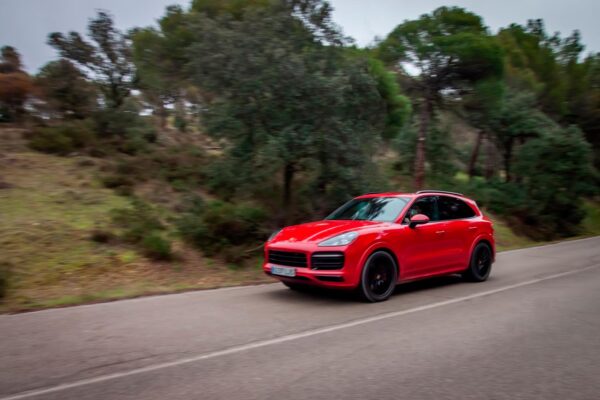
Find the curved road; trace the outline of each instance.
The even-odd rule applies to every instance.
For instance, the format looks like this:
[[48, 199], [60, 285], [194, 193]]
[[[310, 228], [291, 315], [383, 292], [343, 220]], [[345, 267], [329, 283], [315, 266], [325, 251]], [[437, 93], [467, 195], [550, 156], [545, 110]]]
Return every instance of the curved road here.
[[598, 399], [600, 395], [600, 236], [545, 246], [500, 253], [489, 281], [482, 284], [462, 283], [456, 276], [402, 285], [387, 303], [361, 304], [342, 294], [318, 293], [296, 293], [277, 284], [193, 292], [13, 315], [0, 316], [0, 400], [31, 399], [336, 399]]

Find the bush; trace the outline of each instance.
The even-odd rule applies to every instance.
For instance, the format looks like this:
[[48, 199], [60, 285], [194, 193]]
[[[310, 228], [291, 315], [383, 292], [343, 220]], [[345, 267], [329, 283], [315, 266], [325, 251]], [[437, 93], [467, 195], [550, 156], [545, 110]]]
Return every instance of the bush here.
[[121, 187], [128, 187], [133, 186], [134, 183], [132, 179], [124, 175], [116, 174], [110, 174], [102, 177], [101, 180], [103, 185], [107, 188], [115, 189]]
[[0, 299], [4, 298], [6, 296], [9, 280], [10, 270], [10, 266], [11, 265], [6, 262], [0, 262]]
[[30, 147], [34, 149], [42, 152], [66, 155], [74, 151], [74, 147], [70, 138], [64, 135], [58, 130], [55, 128], [46, 127], [48, 128], [41, 128], [35, 132], [29, 143]]
[[108, 243], [112, 240], [114, 235], [109, 231], [98, 228], [96, 228], [91, 232], [90, 236], [90, 239], [95, 242], [100, 243]]
[[99, 111], [94, 114], [95, 128], [99, 135], [103, 137], [138, 138], [147, 142], [154, 142], [156, 139], [156, 133], [152, 123], [146, 118], [140, 115], [140, 106], [134, 101], [130, 99], [118, 109], [106, 108]]
[[197, 201], [182, 217], [177, 224], [182, 236], [209, 255], [215, 254], [226, 248], [255, 244], [263, 240], [267, 233], [264, 225], [267, 217], [266, 212], [262, 209], [248, 204], [235, 204], [218, 201], [212, 201], [205, 204]]
[[112, 219], [113, 223], [123, 229], [121, 236], [124, 240], [133, 243], [139, 243], [147, 235], [153, 232], [164, 229], [163, 225], [160, 221], [154, 209], [147, 204], [137, 199], [133, 199], [133, 208], [116, 209], [112, 211]]
[[577, 128], [567, 128], [550, 132], [538, 138], [532, 139], [520, 147], [516, 157], [514, 170], [516, 179], [510, 182], [474, 180], [462, 187], [453, 187], [448, 189], [462, 191], [474, 197], [480, 205], [497, 214], [517, 222], [521, 232], [534, 239], [545, 240], [575, 235], [580, 231], [579, 225], [585, 215], [583, 208], [583, 197], [595, 194], [596, 178], [591, 168], [590, 147]]
[[30, 136], [30, 140], [29, 144], [33, 149], [44, 152], [65, 155], [82, 148], [89, 146], [94, 142], [96, 137], [91, 122], [87, 120], [81, 120], [79, 121], [68, 121], [56, 126], [41, 127], [34, 130]]
[[168, 260], [172, 258], [171, 243], [158, 234], [156, 233], [151, 233], [143, 237], [141, 244], [143, 248], [145, 255], [150, 258], [156, 260]]

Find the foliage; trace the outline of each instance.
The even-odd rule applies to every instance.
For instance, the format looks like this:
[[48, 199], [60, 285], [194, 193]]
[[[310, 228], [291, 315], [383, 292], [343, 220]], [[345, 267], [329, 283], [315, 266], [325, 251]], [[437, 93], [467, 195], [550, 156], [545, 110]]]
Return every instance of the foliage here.
[[76, 150], [89, 146], [95, 142], [96, 137], [93, 128], [93, 122], [89, 120], [77, 120], [73, 121], [65, 121], [56, 126], [38, 127], [30, 134], [30, 139], [29, 143], [30, 147], [36, 150], [49, 153], [53, 153], [61, 155], [66, 155]]
[[[532, 238], [547, 240], [579, 233], [579, 225], [584, 215], [582, 197], [592, 195], [597, 191], [597, 177], [591, 167], [591, 158], [590, 145], [585, 140], [580, 130], [574, 127], [564, 129], [556, 127], [544, 132], [538, 137], [529, 141], [519, 148], [515, 161], [515, 179], [509, 183], [495, 179], [490, 181], [474, 180], [457, 189], [470, 194], [478, 201], [479, 205], [496, 214], [504, 216], [520, 227], [521, 232]], [[457, 190], [456, 185], [451, 188]]]
[[172, 258], [171, 242], [165, 239], [160, 235], [156, 233], [149, 233], [142, 238], [141, 244], [145, 255], [150, 258], [156, 260], [168, 260]]
[[511, 168], [515, 147], [517, 142], [523, 143], [526, 139], [538, 137], [548, 130], [553, 128], [557, 125], [543, 113], [536, 108], [535, 99], [531, 93], [523, 92], [508, 91], [501, 99], [497, 108], [490, 113], [487, 124], [492, 131], [495, 140], [501, 152], [504, 162], [504, 166], [505, 178], [508, 183], [512, 178], [512, 168]]
[[366, 169], [378, 137], [385, 127], [386, 105], [377, 88], [377, 83], [369, 73], [368, 59], [347, 57], [342, 48], [333, 45], [325, 46], [316, 40], [318, 33], [284, 8], [282, 11], [247, 10], [240, 22], [224, 16], [213, 20], [202, 15], [197, 15], [192, 28], [196, 36], [190, 50], [192, 56], [191, 79], [216, 95], [204, 117], [207, 128], [212, 135], [229, 140], [228, 158], [237, 162], [236, 174], [247, 184], [239, 187], [239, 191], [256, 188], [269, 176], [281, 176], [279, 190], [284, 217], [289, 217], [293, 191], [299, 174], [311, 175], [319, 198], [327, 199], [329, 188], [341, 180], [351, 183], [345, 193], [367, 185], [355, 172]]
[[58, 59], [60, 60], [50, 62], [42, 68], [36, 77], [35, 83], [39, 90], [42, 97], [48, 104], [51, 111], [55, 111], [61, 118], [80, 119], [87, 118], [91, 116], [97, 105], [97, 95], [95, 87], [85, 77], [71, 62], [65, 59]]
[[579, 224], [585, 215], [583, 211], [581, 196], [593, 193], [596, 188], [596, 184], [591, 167], [591, 155], [590, 146], [585, 140], [580, 130], [574, 127], [559, 130], [527, 142], [519, 151], [518, 160], [515, 166], [515, 171], [521, 179], [520, 185], [525, 194], [527, 208], [522, 218], [524, 223], [535, 228], [535, 234], [545, 239], [557, 236], [569, 236], [577, 233]]
[[[437, 182], [453, 177], [457, 173], [456, 156], [449, 130], [440, 123], [438, 118], [434, 118], [435, 123], [431, 127], [427, 134], [428, 139], [425, 148], [427, 162], [426, 169], [430, 181]], [[412, 174], [414, 170], [415, 154], [411, 149], [416, 148], [418, 126], [414, 124], [405, 127], [395, 142], [395, 146], [400, 156], [396, 168], [406, 174]]]
[[143, 240], [145, 236], [160, 230], [164, 229], [164, 226], [158, 217], [156, 210], [148, 204], [138, 199], [132, 199], [132, 207], [126, 208], [116, 209], [112, 211], [112, 220], [115, 225], [122, 229], [121, 237], [127, 242], [138, 243]]
[[131, 62], [131, 50], [129, 41], [124, 34], [116, 29], [111, 15], [105, 11], [98, 11], [96, 17], [90, 20], [88, 27], [88, 35], [92, 42], [87, 41], [79, 32], [70, 32], [66, 35], [58, 32], [51, 33], [48, 37], [48, 44], [58, 50], [62, 57], [71, 61], [79, 68], [82, 73], [97, 84], [104, 97], [105, 104], [110, 108], [119, 108], [130, 94], [132, 88], [134, 67]]
[[[89, 35], [52, 33], [47, 41], [60, 52], [62, 58], [46, 65], [35, 80], [35, 93], [16, 50], [5, 46], [0, 67], [0, 91], [0, 119], [16, 118], [26, 109], [42, 110], [41, 116], [63, 122], [39, 120], [41, 125], [30, 135], [32, 148], [64, 155], [80, 149], [108, 158], [102, 182], [123, 194], [132, 194], [137, 183], [155, 179], [170, 183], [175, 198], [208, 189], [217, 200], [186, 211], [186, 217], [195, 224], [179, 223], [183, 236], [210, 252], [245, 254], [244, 248], [256, 242], [266, 225], [281, 225], [322, 216], [337, 204], [358, 193], [388, 188], [379, 170], [389, 159], [388, 145], [395, 140], [399, 175], [390, 181], [405, 182], [413, 175], [417, 189], [426, 182], [453, 189], [458, 171], [467, 191], [473, 191], [490, 210], [519, 222], [530, 236], [548, 238], [557, 230], [574, 235], [581, 216], [579, 203], [598, 185], [592, 163], [600, 161], [600, 55], [584, 55], [579, 31], [565, 37], [547, 34], [542, 20], [529, 21], [526, 25], [513, 24], [492, 35], [479, 16], [459, 7], [443, 7], [398, 25], [386, 38], [370, 48], [357, 48], [332, 20], [332, 8], [325, 0], [194, 0], [188, 9], [170, 5], [156, 27], [135, 28], [126, 35], [116, 29], [111, 16], [102, 10], [89, 23]], [[260, 218], [239, 217], [251, 208], [275, 210]], [[160, 228], [151, 228], [149, 241], [160, 247]], [[443, 122], [460, 120], [465, 132]], [[130, 240], [141, 246], [144, 239], [138, 232]], [[479, 167], [482, 153], [485, 158], [485, 174]], [[156, 118], [142, 116], [151, 108]], [[569, 224], [561, 222], [560, 214], [568, 216]], [[168, 122], [180, 132], [166, 129]], [[49, 108], [37, 108], [43, 100]]]
[[108, 138], [116, 138], [115, 142], [117, 149], [127, 154], [136, 154], [146, 151], [148, 143], [152, 143], [156, 141], [156, 130], [151, 122], [140, 115], [140, 106], [132, 99], [128, 99], [118, 108], [106, 108], [98, 111], [94, 114], [93, 118], [95, 122], [95, 129], [99, 137]]
[[369, 71], [377, 83], [377, 88], [386, 105], [385, 126], [382, 132], [382, 136], [386, 139], [392, 139], [398, 136], [399, 132], [404, 126], [411, 112], [411, 106], [409, 98], [401, 94], [401, 90], [394, 74], [386, 69], [384, 64], [380, 60], [373, 58], [369, 58]]
[[256, 243], [266, 235], [265, 223], [267, 219], [267, 215], [265, 211], [258, 207], [246, 204], [233, 204], [215, 200], [205, 203], [197, 198], [182, 216], [177, 224], [183, 237], [200, 249], [207, 255], [214, 255], [229, 247], [237, 247]]
[[444, 97], [458, 96], [479, 80], [501, 76], [503, 68], [502, 52], [495, 39], [489, 34], [480, 17], [461, 8], [455, 7], [441, 7], [429, 14], [424, 14], [418, 19], [404, 22], [396, 27], [378, 47], [378, 53], [381, 59], [402, 69], [416, 69], [419, 73], [412, 81], [419, 100], [420, 116], [420, 126], [416, 149], [415, 166], [414, 171], [416, 188], [422, 188], [425, 176], [425, 146], [426, 136], [434, 109]]
[[5, 46], [1, 48], [0, 71], [0, 120], [8, 121], [15, 120], [19, 120], [24, 113], [24, 104], [33, 89], [33, 85], [30, 77], [22, 68], [20, 55], [12, 46]]
[[183, 70], [182, 66], [188, 64], [187, 54], [180, 50], [187, 44], [187, 37], [189, 33], [185, 31], [185, 22], [186, 16], [180, 6], [168, 6], [165, 15], [159, 22], [160, 30], [153, 28], [136, 29], [132, 33], [132, 53], [136, 68], [136, 86], [141, 89], [145, 99], [154, 107], [154, 114], [159, 117], [161, 127], [165, 127], [168, 114], [166, 106], [175, 102], [180, 96], [184, 86], [183, 79]]

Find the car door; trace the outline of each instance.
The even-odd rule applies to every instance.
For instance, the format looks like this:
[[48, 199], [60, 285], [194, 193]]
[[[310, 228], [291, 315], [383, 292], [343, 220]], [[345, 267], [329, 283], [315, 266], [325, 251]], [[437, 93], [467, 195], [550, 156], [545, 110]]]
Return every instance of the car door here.
[[469, 258], [469, 246], [477, 232], [477, 227], [473, 220], [475, 213], [471, 207], [459, 198], [448, 196], [439, 196], [438, 203], [439, 219], [445, 223], [444, 230], [445, 230], [442, 247], [444, 253], [440, 255], [444, 260], [441, 272], [464, 269], [467, 265]]
[[[403, 217], [402, 224], [406, 226], [402, 231], [402, 236], [399, 243], [401, 257], [399, 257], [402, 273], [404, 279], [412, 279], [428, 275], [442, 267], [444, 261], [443, 256], [445, 252], [443, 248], [444, 226], [444, 222], [439, 221], [437, 206], [437, 196], [423, 196], [414, 201]], [[410, 217], [417, 214], [423, 214], [428, 216], [430, 220], [428, 223], [411, 228], [409, 226]]]

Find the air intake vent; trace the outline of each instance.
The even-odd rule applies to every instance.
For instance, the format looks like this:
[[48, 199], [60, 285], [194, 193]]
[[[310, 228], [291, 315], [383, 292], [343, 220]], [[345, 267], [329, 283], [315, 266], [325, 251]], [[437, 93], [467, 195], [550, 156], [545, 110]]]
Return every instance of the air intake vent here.
[[297, 252], [279, 251], [273, 250], [269, 250], [268, 255], [268, 262], [274, 264], [283, 266], [300, 267], [307, 267], [307, 259], [306, 254]]
[[317, 252], [312, 254], [311, 261], [311, 268], [317, 270], [335, 270], [342, 269], [344, 264], [344, 253], [340, 252]]

